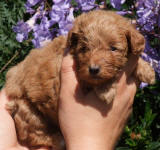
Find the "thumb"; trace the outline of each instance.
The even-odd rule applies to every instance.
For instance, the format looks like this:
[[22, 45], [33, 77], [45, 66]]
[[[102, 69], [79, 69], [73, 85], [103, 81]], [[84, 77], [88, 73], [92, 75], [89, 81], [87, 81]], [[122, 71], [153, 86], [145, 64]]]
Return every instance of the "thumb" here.
[[68, 90], [75, 90], [77, 86], [78, 83], [75, 72], [75, 64], [73, 59], [71, 55], [67, 54], [69, 55], [64, 56], [62, 63], [61, 70], [61, 88], [64, 88]]

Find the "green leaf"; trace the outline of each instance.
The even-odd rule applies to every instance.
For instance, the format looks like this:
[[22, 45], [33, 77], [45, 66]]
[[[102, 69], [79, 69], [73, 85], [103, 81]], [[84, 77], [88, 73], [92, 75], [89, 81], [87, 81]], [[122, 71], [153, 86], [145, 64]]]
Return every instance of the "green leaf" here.
[[150, 143], [147, 147], [147, 150], [158, 150], [159, 147], [160, 149], [160, 142], [154, 142]]
[[126, 141], [126, 145], [127, 144], [132, 147], [135, 147], [137, 145], [135, 141], [131, 139], [127, 139]]
[[73, 6], [77, 6], [77, 2], [75, 0], [71, 0], [72, 7]]
[[110, 4], [110, 0], [106, 0], [106, 4]]

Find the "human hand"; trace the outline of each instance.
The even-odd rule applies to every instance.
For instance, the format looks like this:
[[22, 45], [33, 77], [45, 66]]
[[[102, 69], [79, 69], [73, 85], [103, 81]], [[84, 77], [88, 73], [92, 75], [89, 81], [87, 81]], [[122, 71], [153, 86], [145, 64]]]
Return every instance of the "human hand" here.
[[6, 102], [7, 104], [8, 99], [5, 93], [5, 90], [2, 90], [0, 93], [0, 140], [1, 138], [0, 143], [0, 150], [27, 150], [27, 148], [20, 145], [17, 140], [16, 132], [14, 122], [12, 118], [5, 108]]
[[107, 105], [96, 97], [96, 96], [92, 91], [87, 95], [83, 95], [75, 75], [73, 59], [69, 55], [64, 57], [61, 70], [61, 86], [59, 108], [59, 118], [60, 126], [66, 142], [67, 150], [77, 150], [81, 149], [94, 150], [109, 150], [113, 149], [118, 139], [122, 132], [127, 120], [130, 115], [132, 111], [132, 107], [134, 96], [136, 92], [136, 83], [135, 79], [131, 75], [131, 74], [135, 67], [138, 59], [137, 57], [132, 55], [130, 59], [129, 63], [122, 74], [118, 82], [117, 87], [117, 93], [113, 102], [109, 105]]
[[[5, 89], [3, 89], [0, 93], [0, 150], [28, 150], [30, 149], [19, 144], [17, 138], [16, 131], [13, 119], [12, 118], [8, 112], [5, 108], [5, 106], [7, 102], [8, 100], [9, 102], [9, 100], [6, 95], [5, 93]], [[34, 149], [37, 150], [48, 150], [48, 148], [40, 148], [38, 149]]]

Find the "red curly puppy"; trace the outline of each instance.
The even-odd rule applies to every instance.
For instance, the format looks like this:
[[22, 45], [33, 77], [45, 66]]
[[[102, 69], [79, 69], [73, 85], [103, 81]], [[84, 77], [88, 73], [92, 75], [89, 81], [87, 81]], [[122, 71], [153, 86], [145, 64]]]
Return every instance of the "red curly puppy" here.
[[[56, 150], [62, 150], [61, 142], [62, 136], [58, 125], [57, 108], [57, 103], [59, 99], [60, 83], [60, 69], [63, 56], [66, 49], [69, 49], [69, 53], [71, 53], [76, 63], [76, 71], [77, 77], [81, 85], [86, 90], [94, 90], [99, 97], [109, 103], [113, 100], [116, 92], [116, 82], [117, 76], [126, 64], [129, 54], [132, 53], [139, 56], [143, 52], [145, 45], [145, 38], [131, 25], [129, 21], [113, 12], [98, 10], [83, 14], [76, 18], [72, 30], [69, 32], [68, 37], [61, 36], [55, 39], [48, 45], [40, 49], [33, 49], [30, 53], [23, 61], [9, 70], [6, 79], [7, 79], [5, 87], [7, 94], [11, 99], [7, 106], [14, 119], [16, 127], [18, 139], [21, 144], [29, 146], [31, 149], [37, 147], [45, 146], [53, 148]], [[141, 81], [152, 84], [155, 80], [155, 73], [148, 63], [139, 58], [136, 70], [134, 72], [135, 76]]]

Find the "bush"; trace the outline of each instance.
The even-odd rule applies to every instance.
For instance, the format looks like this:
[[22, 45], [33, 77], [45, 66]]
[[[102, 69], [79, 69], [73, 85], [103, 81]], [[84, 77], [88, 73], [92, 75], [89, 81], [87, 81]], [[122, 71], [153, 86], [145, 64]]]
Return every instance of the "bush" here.
[[5, 1], [0, 1], [0, 69], [0, 89], [2, 88], [4, 84], [6, 71], [12, 66], [16, 64], [21, 61], [24, 57], [29, 51], [32, 47], [30, 43], [31, 42], [26, 41], [22, 43], [17, 42], [16, 38], [16, 34], [13, 31], [12, 27], [15, 25], [16, 25], [17, 21], [22, 19], [24, 17], [25, 9], [24, 5], [26, 1], [24, 0], [19, 0], [11, 1], [13, 0], [9, 0]]

